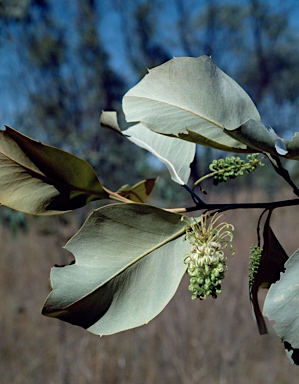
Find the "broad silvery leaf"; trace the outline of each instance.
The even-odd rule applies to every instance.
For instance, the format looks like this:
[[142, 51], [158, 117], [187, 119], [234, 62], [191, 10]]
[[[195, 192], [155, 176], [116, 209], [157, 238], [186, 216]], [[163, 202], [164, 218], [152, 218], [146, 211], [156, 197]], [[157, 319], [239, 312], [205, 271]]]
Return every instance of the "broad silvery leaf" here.
[[141, 124], [137, 124], [123, 131], [120, 130], [117, 120], [117, 116], [116, 112], [110, 111], [103, 111], [100, 120], [102, 126], [113, 130], [124, 135], [129, 140], [140, 147], [149, 151], [163, 163], [166, 165], [170, 173], [172, 179], [179, 184], [183, 185], [187, 184], [190, 174], [190, 163], [194, 160], [196, 146], [194, 143], [180, 140], [178, 138], [165, 136], [151, 131]]
[[0, 131], [0, 203], [6, 206], [25, 213], [40, 215], [52, 215], [81, 207], [91, 201], [109, 197], [108, 193], [104, 190], [91, 165], [84, 160], [52, 146], [45, 145], [26, 136], [7, 126], [5, 131]]
[[134, 87], [128, 91], [123, 100], [123, 108], [127, 121], [140, 123], [153, 131], [180, 138], [219, 149], [230, 151], [238, 151], [243, 152], [250, 151], [246, 145], [228, 135], [225, 131], [232, 131], [251, 119], [259, 121], [260, 117], [256, 108], [249, 96], [237, 83], [218, 68], [209, 57], [203, 56], [198, 58], [175, 58], [158, 67], [153, 69]]
[[160, 313], [174, 295], [186, 269], [183, 259], [185, 254], [189, 252], [191, 246], [189, 242], [183, 240], [185, 223], [181, 221], [181, 216], [149, 205], [133, 204], [113, 204], [98, 209], [89, 217], [81, 229], [66, 245], [66, 249], [73, 253], [76, 261], [70, 265], [62, 267], [53, 267], [51, 274], [51, 281], [52, 291], [47, 299], [43, 309], [43, 314], [63, 320], [83, 327], [96, 334], [103, 335], [111, 334], [142, 325], [148, 322]]
[[[272, 284], [266, 297], [263, 310], [263, 314], [271, 320], [275, 321], [274, 329], [277, 334], [283, 341], [288, 343], [293, 349], [299, 349], [299, 308], [298, 304], [299, 290], [298, 275], [299, 277], [299, 250], [297, 250], [289, 259], [285, 264], [285, 272], [280, 274], [280, 279], [274, 284]], [[290, 358], [291, 353], [288, 354]]]
[[137, 124], [122, 132], [128, 139], [137, 145], [147, 150], [157, 157], [160, 161], [166, 165], [170, 173], [172, 180], [182, 185], [187, 184], [190, 174], [190, 163], [194, 160], [196, 146], [194, 143], [182, 141], [177, 138], [170, 137], [161, 135], [149, 130], [141, 124]]

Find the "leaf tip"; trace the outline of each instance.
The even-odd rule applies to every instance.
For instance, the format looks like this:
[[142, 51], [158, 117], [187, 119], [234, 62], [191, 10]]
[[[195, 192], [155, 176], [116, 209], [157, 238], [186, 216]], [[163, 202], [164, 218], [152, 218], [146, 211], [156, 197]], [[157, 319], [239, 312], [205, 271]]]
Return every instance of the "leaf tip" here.
[[282, 155], [286, 155], [288, 152], [287, 148], [284, 142], [283, 142], [280, 138], [275, 141], [275, 148], [278, 154], [284, 156]]

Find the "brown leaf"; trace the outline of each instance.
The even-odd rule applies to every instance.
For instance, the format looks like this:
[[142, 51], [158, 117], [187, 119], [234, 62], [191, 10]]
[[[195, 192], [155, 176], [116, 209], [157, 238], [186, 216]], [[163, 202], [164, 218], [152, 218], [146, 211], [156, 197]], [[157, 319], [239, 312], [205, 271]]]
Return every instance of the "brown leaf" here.
[[152, 179], [147, 179], [140, 182], [131, 187], [127, 186], [122, 187], [117, 193], [122, 196], [132, 201], [140, 203], [144, 203], [153, 191], [155, 187], [157, 180], [156, 178], [150, 178]]
[[263, 237], [264, 243], [262, 255], [258, 271], [255, 276], [254, 281], [250, 289], [250, 299], [252, 303], [254, 312], [258, 326], [259, 331], [261, 335], [268, 333], [264, 318], [260, 309], [258, 301], [258, 294], [259, 288], [269, 288], [271, 284], [275, 283], [280, 278], [280, 272], [284, 271], [284, 263], [288, 260], [288, 256], [278, 240], [270, 226], [270, 221], [272, 210], [270, 210], [264, 226]]

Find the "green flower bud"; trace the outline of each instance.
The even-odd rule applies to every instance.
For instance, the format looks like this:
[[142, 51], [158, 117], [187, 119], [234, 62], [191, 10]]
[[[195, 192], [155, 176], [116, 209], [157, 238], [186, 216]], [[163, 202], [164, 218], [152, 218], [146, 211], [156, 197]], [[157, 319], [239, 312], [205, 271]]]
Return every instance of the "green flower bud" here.
[[249, 286], [252, 286], [254, 282], [255, 276], [258, 271], [262, 255], [263, 249], [253, 244], [250, 248], [250, 252], [251, 256], [250, 255], [249, 278]]
[[213, 160], [209, 167], [211, 171], [215, 173], [213, 176], [213, 181], [214, 185], [218, 185], [221, 182], [226, 182], [231, 179], [233, 179], [239, 176], [243, 176], [245, 172], [246, 173], [250, 173], [254, 171], [259, 165], [263, 167], [262, 158], [258, 158], [259, 153], [254, 154], [246, 156], [247, 163], [239, 157], [231, 156], [224, 159]]

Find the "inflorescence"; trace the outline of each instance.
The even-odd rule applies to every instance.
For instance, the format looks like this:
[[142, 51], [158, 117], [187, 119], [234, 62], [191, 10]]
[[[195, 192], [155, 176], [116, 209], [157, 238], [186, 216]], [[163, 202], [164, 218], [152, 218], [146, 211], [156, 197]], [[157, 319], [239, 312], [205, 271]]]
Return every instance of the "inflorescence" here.
[[265, 165], [262, 162], [262, 158], [258, 158], [259, 153], [254, 153], [256, 154], [251, 154], [246, 156], [247, 162], [239, 157], [231, 156], [224, 159], [213, 160], [209, 167], [211, 171], [215, 173], [213, 176], [213, 181], [214, 185], [218, 185], [221, 182], [225, 182], [229, 180], [245, 174], [246, 173], [250, 173], [254, 171], [259, 165], [261, 166]]
[[250, 248], [250, 255], [251, 253], [250, 259], [250, 263], [249, 272], [250, 270], [249, 277], [249, 286], [252, 286], [254, 282], [255, 276], [258, 271], [262, 254], [263, 249], [256, 245], [252, 244]]
[[188, 219], [189, 224], [186, 228], [186, 238], [192, 245], [191, 252], [183, 259], [187, 267], [187, 272], [190, 277], [190, 284], [188, 288], [192, 293], [192, 300], [199, 298], [201, 300], [206, 299], [208, 295], [216, 299], [221, 290], [221, 284], [227, 269], [226, 263], [227, 259], [223, 250], [227, 247], [234, 256], [234, 250], [232, 246], [233, 237], [232, 232], [235, 228], [230, 224], [224, 222], [216, 225], [217, 220], [222, 216], [216, 217], [216, 213], [211, 219], [208, 224], [209, 215], [208, 213], [202, 215], [198, 222], [194, 219]]

